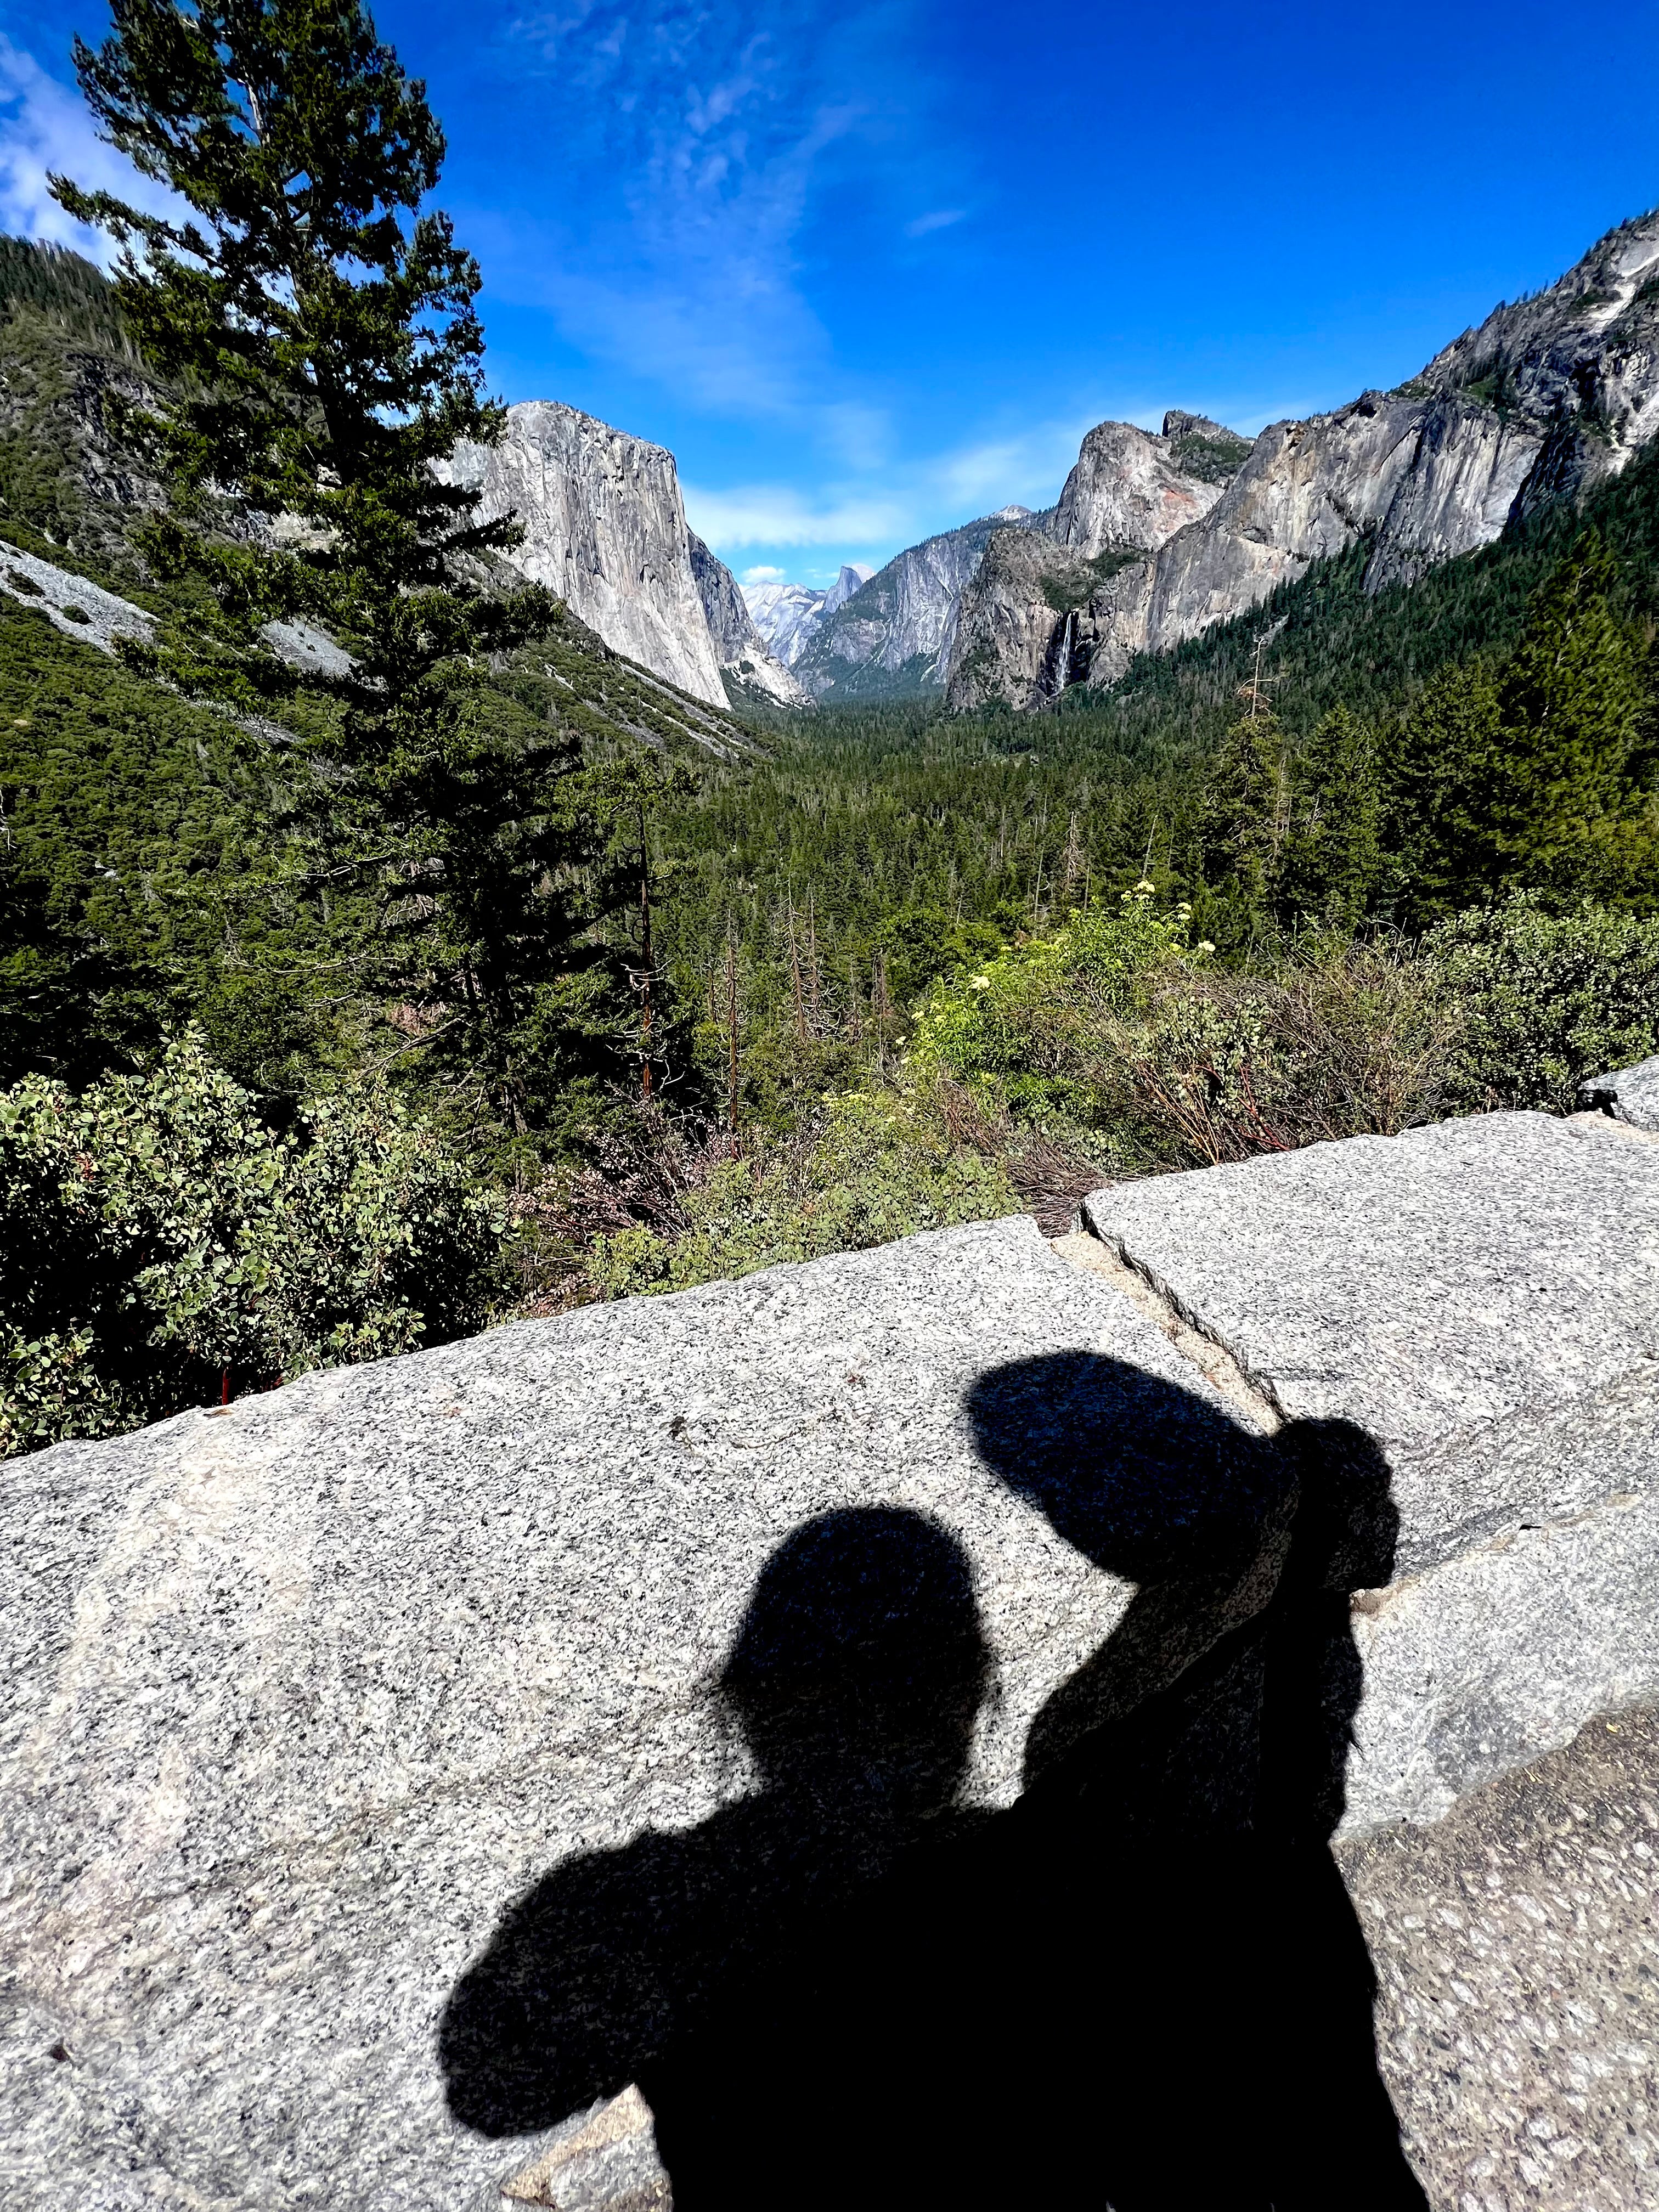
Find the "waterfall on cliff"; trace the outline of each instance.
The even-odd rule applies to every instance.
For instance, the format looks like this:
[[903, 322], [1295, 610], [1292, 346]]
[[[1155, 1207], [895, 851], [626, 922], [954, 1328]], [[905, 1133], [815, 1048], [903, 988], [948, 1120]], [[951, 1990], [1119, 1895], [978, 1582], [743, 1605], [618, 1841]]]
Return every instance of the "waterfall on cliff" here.
[[1058, 700], [1069, 684], [1076, 621], [1075, 611], [1066, 614], [1054, 672], [1054, 696]]

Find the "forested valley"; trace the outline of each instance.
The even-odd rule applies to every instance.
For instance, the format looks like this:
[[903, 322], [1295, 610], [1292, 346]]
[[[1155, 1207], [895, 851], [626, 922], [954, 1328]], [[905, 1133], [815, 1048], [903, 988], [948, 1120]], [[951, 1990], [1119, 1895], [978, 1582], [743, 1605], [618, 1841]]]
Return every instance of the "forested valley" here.
[[[666, 1287], [1019, 1208], [1056, 1234], [1096, 1182], [1494, 1107], [1571, 1111], [1583, 1078], [1659, 1050], [1659, 449], [1484, 549], [1368, 596], [1363, 545], [1279, 588], [1261, 609], [1040, 714], [951, 716], [928, 704], [720, 714], [632, 666], [511, 568], [512, 532], [484, 526], [428, 468], [459, 435], [489, 436], [472, 265], [428, 216], [392, 247], [341, 216], [335, 248], [384, 263], [386, 285], [333, 314], [374, 400], [322, 434], [302, 380], [304, 285], [255, 346], [210, 314], [162, 227], [70, 190], [66, 204], [144, 246], [161, 276], [106, 278], [64, 250], [0, 242], [0, 1449], [116, 1429], [329, 1363], [403, 1350], [511, 1316]], [[103, 652], [44, 605], [29, 558], [120, 595], [150, 626]], [[430, 188], [442, 141], [396, 66], [354, 48], [341, 72], [380, 70], [416, 155], [401, 204]], [[162, 115], [167, 57], [126, 55], [122, 114]], [[284, 660], [270, 626], [348, 648]], [[409, 336], [422, 301], [449, 318], [435, 343]], [[249, 527], [247, 511], [299, 518], [285, 539]], [[231, 306], [239, 275], [194, 243]], [[82, 70], [112, 100], [109, 50]]]

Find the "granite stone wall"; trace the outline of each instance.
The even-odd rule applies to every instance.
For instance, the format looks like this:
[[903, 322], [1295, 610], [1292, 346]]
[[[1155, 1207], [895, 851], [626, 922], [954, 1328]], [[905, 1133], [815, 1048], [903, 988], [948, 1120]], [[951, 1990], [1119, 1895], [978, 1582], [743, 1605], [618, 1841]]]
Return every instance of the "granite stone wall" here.
[[[1496, 1115], [1099, 1191], [1055, 1246], [1023, 1217], [534, 1323], [12, 1462], [5, 1468], [0, 2204], [72, 2208], [574, 2206], [1350, 2202], [1462, 2206], [1448, 2179], [1492, 2154], [1477, 2117], [1403, 2095], [1394, 2027], [1378, 2071], [1370, 1929], [1343, 1884], [1581, 1735], [1659, 1697], [1659, 1141], [1614, 1113]], [[1618, 2152], [1595, 2212], [1642, 2202], [1635, 2153]], [[1413, 2018], [1409, 1947], [1392, 1958], [1391, 2021]]]

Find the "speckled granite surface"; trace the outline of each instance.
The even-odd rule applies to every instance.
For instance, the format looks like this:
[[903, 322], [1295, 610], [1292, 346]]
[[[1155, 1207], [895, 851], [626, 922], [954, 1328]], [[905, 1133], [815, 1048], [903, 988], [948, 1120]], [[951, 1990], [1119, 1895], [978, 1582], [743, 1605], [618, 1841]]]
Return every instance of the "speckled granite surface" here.
[[[644, 2172], [634, 2133], [575, 2144], [601, 2100], [641, 2080], [786, 1926], [817, 1925], [940, 1834], [1001, 1838], [1041, 1907], [1049, 1863], [1020, 1854], [1023, 1812], [1092, 1759], [1061, 1839], [1076, 1909], [1040, 1940], [1059, 2010], [1076, 1974], [1129, 2075], [1145, 2061], [1133, 2015], [1099, 2003], [1130, 1941], [1151, 2007], [1169, 2002], [1158, 1942], [1173, 1929], [1189, 1954], [1176, 1987], [1237, 1989], [1250, 1973], [1214, 1974], [1152, 1834], [1217, 1853], [1237, 1899], [1250, 1893], [1238, 1838], [1270, 1801], [1304, 1852], [1347, 1810], [1346, 1863], [1393, 2003], [1383, 2039], [1437, 2212], [1636, 2212], [1656, 2201], [1638, 2161], [1645, 2045], [1604, 2037], [1571, 2081], [1550, 2075], [1498, 2164], [1479, 2032], [1450, 2074], [1434, 2053], [1449, 2001], [1505, 2026], [1510, 1990], [1446, 1960], [1475, 1936], [1401, 1900], [1461, 1883], [1466, 1826], [1353, 1835], [1472, 1800], [1522, 1978], [1550, 1966], [1521, 1894], [1533, 1832], [1493, 1781], [1659, 1686], [1655, 1431], [1659, 1430], [1659, 1149], [1517, 1115], [1109, 1193], [1099, 1221], [1174, 1300], [1150, 1304], [1050, 1251], [1029, 1220], [983, 1224], [694, 1291], [519, 1326], [0, 1469], [0, 2205], [49, 2212], [482, 2211], [515, 2174]], [[1597, 1850], [1635, 1882], [1644, 1837], [1609, 1779], [1562, 1867], [1552, 1987], [1602, 1990]], [[961, 2019], [995, 1985], [998, 1875], [975, 1888], [957, 1857]], [[1102, 1850], [1166, 1899], [1137, 1926], [1091, 1872]], [[1523, 2157], [1545, 2175], [1597, 2173], [1601, 2196], [1534, 2197]], [[1189, 1351], [1194, 1327], [1247, 1370], [1257, 1396]], [[1243, 1904], [1214, 1926], [1243, 1960], [1255, 1939]], [[1541, 2045], [1567, 2051], [1578, 2015], [1539, 2014]]]
[[1109, 1189], [1085, 1200], [1088, 1223], [1227, 1350], [1287, 1419], [1348, 1419], [1377, 1440], [1389, 1460], [1400, 1520], [1399, 1569], [1408, 1574], [1522, 1522], [1564, 1519], [1615, 1492], [1659, 1487], [1659, 1430], [1652, 1413], [1659, 1378], [1659, 1148], [1584, 1133], [1539, 1113], [1473, 1116], [1389, 1139], [1364, 1137]]
[[1338, 1849], [1382, 1986], [1376, 2017], [1380, 2065], [1435, 2212], [1644, 2212], [1659, 2203], [1659, 1715], [1650, 1709], [1596, 1718], [1571, 1746], [1486, 1787], [1432, 1828], [1402, 1827]]
[[1659, 1054], [1632, 1066], [1594, 1079], [1581, 1086], [1580, 1095], [1587, 1106], [1611, 1115], [1628, 1125], [1645, 1131], [1659, 1133]]

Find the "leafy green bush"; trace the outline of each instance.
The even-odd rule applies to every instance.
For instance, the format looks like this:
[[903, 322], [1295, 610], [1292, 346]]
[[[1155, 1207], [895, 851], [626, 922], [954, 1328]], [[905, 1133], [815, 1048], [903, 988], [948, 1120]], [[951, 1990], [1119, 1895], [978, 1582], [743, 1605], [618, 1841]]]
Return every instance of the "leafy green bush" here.
[[1113, 1025], [1148, 1006], [1153, 977], [1202, 963], [1210, 947], [1188, 953], [1186, 907], [1160, 915], [1145, 883], [1110, 910], [1088, 908], [1053, 935], [1006, 948], [979, 969], [936, 984], [918, 1007], [910, 1046], [910, 1061], [919, 1071], [950, 1073], [1039, 1125], [1097, 1126], [1103, 1040]]
[[234, 1392], [269, 1386], [311, 1368], [385, 1356], [477, 1328], [505, 1224], [496, 1202], [474, 1194], [463, 1170], [384, 1092], [314, 1103], [302, 1114], [301, 1134], [278, 1137], [259, 1121], [249, 1096], [209, 1059], [198, 1031], [172, 1043], [147, 1073], [106, 1078], [78, 1097], [57, 1081], [31, 1076], [0, 1097], [0, 1454], [27, 1449], [69, 1437], [109, 1434], [220, 1396], [226, 1376]]
[[1445, 1073], [1457, 1021], [1455, 1011], [1437, 999], [1419, 964], [1398, 949], [1316, 938], [1266, 974], [1178, 973], [1163, 979], [1144, 1022], [1120, 1026], [1107, 1045], [1110, 1057], [1097, 1091], [1115, 1149], [1149, 1168], [1213, 1164], [1358, 1134], [1389, 1134], [1446, 1110]]
[[1188, 911], [1182, 905], [1161, 914], [1145, 883], [1110, 912], [1085, 912], [1052, 938], [1014, 947], [977, 973], [935, 988], [920, 1011], [912, 1055], [921, 1067], [943, 1069], [1037, 1126], [1088, 1133], [1096, 1155], [1141, 1169], [1218, 1161], [1348, 1134], [1390, 1132], [1439, 1111], [1450, 1021], [1409, 955], [1319, 933], [1267, 972], [1222, 973], [1211, 966], [1207, 944], [1187, 949]]
[[1464, 913], [1438, 926], [1424, 942], [1421, 957], [1435, 985], [1459, 1010], [1458, 1040], [1449, 1072], [1449, 1101], [1463, 1111], [1517, 1107], [1571, 1112], [1582, 1080], [1659, 1052], [1659, 919], [1616, 912], [1586, 901], [1575, 912], [1547, 914], [1535, 896], [1523, 893], [1497, 907]]
[[757, 1134], [737, 1158], [714, 1158], [685, 1179], [678, 1195], [678, 1221], [624, 1227], [594, 1240], [588, 1264], [590, 1279], [607, 1297], [669, 1291], [839, 1251], [864, 1249], [921, 1231], [1018, 1212], [1022, 1202], [1001, 1164], [962, 1145], [930, 1097], [890, 1091], [854, 1093], [830, 1100], [816, 1133], [798, 1143]]

